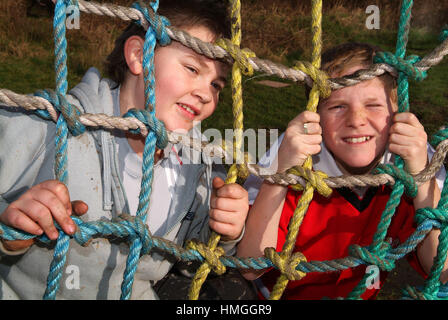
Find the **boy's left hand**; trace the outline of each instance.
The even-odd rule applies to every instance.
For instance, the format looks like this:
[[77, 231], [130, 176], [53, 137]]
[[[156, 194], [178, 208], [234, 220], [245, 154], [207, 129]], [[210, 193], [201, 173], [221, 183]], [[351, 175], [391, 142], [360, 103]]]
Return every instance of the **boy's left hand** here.
[[211, 229], [220, 234], [223, 241], [235, 240], [240, 236], [243, 229], [249, 208], [248, 201], [248, 193], [243, 187], [235, 183], [227, 184], [220, 177], [215, 177], [213, 180], [213, 189], [210, 202], [209, 225]]
[[393, 118], [393, 124], [390, 129], [389, 142], [389, 150], [392, 152], [397, 154], [402, 157], [405, 162], [406, 168], [409, 173], [415, 175], [422, 171], [426, 166], [428, 160], [427, 149], [427, 135], [422, 124], [419, 121], [413, 113], [405, 112], [400, 113], [396, 113]]

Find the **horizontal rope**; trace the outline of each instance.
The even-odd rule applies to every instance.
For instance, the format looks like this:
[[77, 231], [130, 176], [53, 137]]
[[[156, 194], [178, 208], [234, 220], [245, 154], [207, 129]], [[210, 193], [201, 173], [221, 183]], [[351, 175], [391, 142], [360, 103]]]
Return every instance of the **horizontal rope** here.
[[[209, 257], [210, 252], [205, 252], [206, 245], [196, 240], [194, 248], [190, 247], [184, 248], [166, 239], [151, 235], [147, 225], [141, 223], [140, 219], [130, 219], [124, 214], [117, 219], [112, 221], [95, 221], [85, 222], [77, 217], [72, 216], [77, 228], [76, 234], [69, 236], [82, 246], [88, 246], [93, 238], [98, 237], [104, 238], [111, 236], [123, 239], [130, 239], [141, 238], [143, 243], [142, 254], [150, 254], [151, 250], [157, 249], [184, 261], [192, 261], [203, 262], [207, 259], [216, 260], [215, 263], [226, 267], [244, 269], [253, 269], [258, 270], [272, 267], [278, 268], [277, 264], [284, 263], [273, 261], [266, 257], [252, 258], [228, 256], [223, 255], [219, 257]], [[340, 271], [370, 263], [358, 257], [349, 256], [327, 261], [307, 261], [302, 258], [296, 267], [297, 271], [306, 273], [313, 272], [327, 272]], [[384, 254], [384, 259], [391, 260], [397, 260], [402, 258], [407, 254], [415, 249], [418, 244], [425, 238], [430, 231], [442, 227], [438, 221], [427, 219], [417, 227], [416, 231], [403, 243]], [[37, 236], [0, 224], [0, 238], [7, 240], [21, 240], [36, 239], [49, 245], [50, 241], [45, 235]], [[55, 224], [57, 229], [62, 230], [59, 225]]]
[[[135, 118], [126, 118], [111, 116], [104, 114], [93, 114], [85, 113], [80, 115], [79, 120], [83, 125], [93, 128], [101, 128], [110, 130], [115, 129], [126, 131], [138, 131], [142, 136], [146, 137], [148, 133], [148, 129], [144, 123]], [[46, 110], [53, 121], [57, 121], [57, 112], [50, 102], [40, 97], [19, 94], [7, 89], [0, 89], [0, 105], [13, 108], [21, 107], [27, 110], [33, 111], [40, 110]], [[386, 173], [379, 174], [355, 175], [351, 176], [345, 175], [334, 177], [322, 178], [329, 188], [378, 186], [386, 184], [395, 185], [395, 178]], [[222, 146], [222, 141], [211, 143], [199, 140], [187, 135], [171, 131], [167, 131], [168, 142], [175, 144], [180, 144], [186, 147], [200, 152], [204, 152], [212, 158], [217, 157], [222, 159], [231, 157], [231, 153], [227, 152]], [[248, 172], [261, 178], [271, 183], [288, 186], [289, 185], [297, 185], [306, 186], [307, 180], [302, 176], [310, 176], [313, 174], [304, 172], [299, 175], [289, 173], [273, 174], [271, 170], [258, 165], [248, 163], [246, 166]], [[436, 151], [427, 167], [421, 172], [413, 177], [418, 186], [434, 177], [442, 166], [448, 150], [448, 140], [446, 139], [437, 146]], [[300, 167], [293, 167], [297, 170], [307, 170]]]
[[[142, 13], [137, 9], [106, 3], [102, 4], [90, 1], [79, 0], [79, 8], [82, 12], [118, 18], [127, 21], [138, 20], [146, 30], [148, 27], [148, 23]], [[173, 27], [167, 27], [166, 30], [171, 39], [177, 41], [199, 53], [213, 59], [220, 59], [232, 64], [234, 60], [229, 53], [223, 48], [201, 40]], [[313, 83], [313, 79], [304, 72], [297, 70], [266, 60], [253, 57], [248, 59], [254, 70], [269, 75], [273, 75], [296, 82], [303, 82], [312, 87]], [[398, 75], [397, 70], [390, 65], [382, 64], [374, 64], [371, 68], [357, 71], [353, 75], [339, 78], [327, 79], [332, 90], [336, 90], [345, 87], [355, 85], [363, 81], [372, 79], [381, 75], [387, 72], [395, 76]], [[444, 38], [441, 44], [430, 53], [418, 62], [414, 64], [415, 69], [421, 72], [426, 71], [436, 64], [440, 63], [444, 56], [448, 54], [448, 38]]]

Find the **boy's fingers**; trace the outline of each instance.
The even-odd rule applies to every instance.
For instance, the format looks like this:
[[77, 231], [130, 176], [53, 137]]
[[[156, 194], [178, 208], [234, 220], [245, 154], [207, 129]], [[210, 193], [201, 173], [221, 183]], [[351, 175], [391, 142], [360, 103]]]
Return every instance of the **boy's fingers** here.
[[313, 145], [320, 145], [322, 141], [322, 135], [318, 134], [310, 134], [312, 135], [307, 135], [303, 138], [303, 142], [306, 144]]
[[234, 232], [235, 226], [231, 224], [218, 221], [217, 221], [213, 219], [209, 219], [209, 224], [210, 228], [221, 235], [233, 237], [232, 238], [236, 237], [232, 234], [236, 232]]
[[22, 230], [31, 234], [40, 235], [44, 232], [42, 228], [22, 211], [18, 208], [14, 207], [8, 207], [8, 209], [0, 216], [3, 223], [17, 229]]
[[62, 203], [68, 211], [71, 211], [70, 195], [69, 194], [68, 188], [61, 182], [57, 180], [47, 180], [40, 184], [35, 186], [36, 189], [45, 189], [51, 191]]
[[319, 132], [320, 124], [320, 118], [319, 114], [307, 111], [313, 115], [309, 116], [304, 116], [303, 113], [289, 122], [288, 124], [288, 128], [292, 127], [299, 132], [299, 133], [304, 134], [304, 124], [306, 123], [308, 133], [314, 132], [318, 133]]
[[233, 211], [228, 211], [218, 208], [220, 209], [211, 209], [209, 214], [211, 219], [212, 219], [218, 222], [225, 223], [233, 225], [238, 222], [239, 214]]
[[[322, 129], [319, 123], [317, 122], [307, 122], [303, 124], [302, 125], [303, 129], [303, 133], [307, 135], [321, 135], [322, 133]], [[305, 126], [306, 124], [306, 128], [305, 130]]]
[[414, 147], [422, 148], [425, 147], [426, 149], [426, 141], [418, 139], [415, 139], [415, 136], [406, 135], [402, 134], [395, 133], [390, 135], [389, 139], [389, 143], [391, 144], [395, 144], [403, 146]]
[[298, 118], [300, 119], [302, 123], [309, 122], [316, 122], [316, 123], [320, 122], [320, 115], [316, 112], [309, 111], [305, 111], [301, 113]]
[[219, 177], [215, 177], [212, 182], [212, 185], [214, 189], [218, 189], [224, 186], [225, 185], [225, 181], [223, 179]]
[[80, 216], [84, 214], [88, 211], [88, 205], [84, 202], [80, 200], [76, 200], [71, 202], [72, 207], [72, 211], [75, 215]]
[[309, 156], [311, 156], [317, 154], [321, 151], [321, 147], [320, 144], [311, 144], [309, 145], [304, 145], [304, 153]]
[[213, 198], [210, 203], [210, 207], [213, 209], [217, 209], [222, 210], [228, 212], [237, 212], [243, 209], [246, 209], [244, 200], [241, 198], [235, 199], [227, 197], [213, 197]]
[[232, 184], [226, 184], [224, 185], [216, 191], [216, 196], [220, 198], [243, 199], [242, 198], [248, 197], [247, 192], [244, 188], [239, 185], [235, 183], [230, 183]]
[[421, 134], [421, 129], [422, 128], [413, 126], [407, 123], [400, 122], [396, 122], [391, 126], [390, 133], [397, 133], [408, 136], [417, 136], [420, 132]]
[[53, 220], [51, 223], [52, 228], [48, 226], [53, 218], [61, 227], [65, 232], [69, 234], [73, 234], [75, 230], [75, 225], [70, 217], [69, 212], [67, 208], [57, 196], [52, 192], [46, 189], [41, 189], [37, 195], [36, 193], [33, 197], [34, 200], [39, 202], [48, 209], [51, 213], [51, 217], [41, 217], [42, 221], [44, 221], [46, 226], [47, 226], [48, 230], [56, 230], [53, 224]]
[[[22, 201], [17, 204], [17, 208], [21, 211], [40, 226], [48, 237], [53, 240], [57, 239], [58, 233], [53, 221], [52, 215], [49, 209], [44, 205], [40, 202], [33, 199], [27, 199]], [[18, 224], [17, 228], [24, 230], [22, 225]], [[19, 223], [26, 223], [24, 221]]]
[[406, 123], [414, 127], [421, 128], [423, 128], [423, 126], [418, 119], [413, 113], [407, 112], [402, 112], [400, 113], [396, 113], [393, 118], [394, 122], [397, 122]]
[[[408, 146], [400, 144], [393, 143], [389, 143], [389, 150], [394, 153], [400, 155], [403, 159], [408, 160], [413, 160], [418, 159], [421, 154], [422, 156], [422, 153], [417, 151], [416, 149], [413, 149]], [[423, 157], [427, 157], [426, 154], [423, 154]]]

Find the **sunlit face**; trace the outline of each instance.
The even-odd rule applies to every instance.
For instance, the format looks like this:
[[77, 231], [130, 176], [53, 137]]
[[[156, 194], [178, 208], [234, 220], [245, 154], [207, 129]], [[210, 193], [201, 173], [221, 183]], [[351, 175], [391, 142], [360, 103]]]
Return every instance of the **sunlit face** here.
[[[173, 40], [170, 45], [157, 48], [155, 54], [156, 104], [156, 117], [164, 122], [167, 129], [171, 131], [178, 130], [191, 130], [194, 121], [202, 121], [213, 113], [217, 105], [220, 92], [225, 85], [228, 68], [224, 63], [211, 59], [199, 54], [177, 42]], [[198, 26], [184, 29], [189, 34], [207, 42], [215, 41], [215, 36], [207, 27]]]
[[[371, 80], [364, 81], [356, 85], [343, 88], [332, 92], [331, 96], [319, 104], [319, 109], [324, 143], [332, 153], [337, 163], [344, 173], [353, 174], [361, 174], [369, 172], [376, 164], [384, 152], [387, 144], [394, 110], [388, 91], [380, 79], [375, 78]], [[345, 76], [363, 68], [359, 66], [346, 71]]]

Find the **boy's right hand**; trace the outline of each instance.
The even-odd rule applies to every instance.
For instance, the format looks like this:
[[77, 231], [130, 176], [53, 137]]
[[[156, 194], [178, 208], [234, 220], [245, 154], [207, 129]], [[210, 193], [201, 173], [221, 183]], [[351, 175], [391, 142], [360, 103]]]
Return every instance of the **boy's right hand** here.
[[[54, 219], [61, 227], [66, 234], [73, 234], [76, 230], [76, 225], [70, 217], [73, 212], [78, 216], [85, 214], [88, 210], [87, 204], [82, 201], [76, 201], [70, 202], [70, 197], [67, 187], [62, 183], [56, 180], [48, 180], [34, 186], [9, 205], [6, 209], [0, 216], [0, 222], [20, 230], [36, 235], [41, 235], [44, 231], [49, 239], [56, 240], [58, 236], [58, 232], [54, 224]], [[6, 249], [14, 251], [26, 248], [34, 243], [34, 239], [28, 240], [19, 240], [11, 241], [1, 240]]]
[[[319, 153], [321, 151], [322, 133], [322, 129], [320, 125], [320, 115], [317, 113], [309, 111], [304, 111], [292, 120], [288, 125], [283, 139], [278, 151], [277, 173], [282, 173], [294, 166], [301, 166], [309, 156]], [[305, 130], [304, 124], [306, 124], [306, 133]]]

